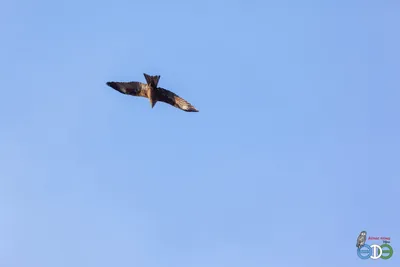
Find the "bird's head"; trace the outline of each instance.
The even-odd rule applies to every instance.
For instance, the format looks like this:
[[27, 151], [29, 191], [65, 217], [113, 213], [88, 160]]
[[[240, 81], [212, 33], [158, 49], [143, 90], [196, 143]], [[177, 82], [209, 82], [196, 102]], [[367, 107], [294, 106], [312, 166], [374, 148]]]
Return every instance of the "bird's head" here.
[[367, 232], [365, 231], [363, 231], [359, 234], [362, 236], [366, 236], [367, 234]]
[[157, 101], [154, 100], [150, 98], [150, 100], [149, 98], [150, 102], [151, 108], [155, 108], [154, 107]]

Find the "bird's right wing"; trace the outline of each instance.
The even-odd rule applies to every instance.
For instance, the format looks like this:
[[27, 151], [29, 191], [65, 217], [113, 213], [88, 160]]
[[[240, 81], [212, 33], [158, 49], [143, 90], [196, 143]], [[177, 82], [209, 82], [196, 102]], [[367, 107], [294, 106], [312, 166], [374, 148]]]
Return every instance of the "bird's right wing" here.
[[157, 90], [157, 100], [163, 102], [167, 103], [175, 107], [187, 112], [198, 112], [198, 110], [192, 105], [189, 102], [170, 91], [163, 88], [158, 87]]
[[147, 97], [147, 94], [148, 86], [149, 85], [138, 82], [107, 82], [107, 85], [120, 92], [124, 94], [128, 94], [129, 95]]

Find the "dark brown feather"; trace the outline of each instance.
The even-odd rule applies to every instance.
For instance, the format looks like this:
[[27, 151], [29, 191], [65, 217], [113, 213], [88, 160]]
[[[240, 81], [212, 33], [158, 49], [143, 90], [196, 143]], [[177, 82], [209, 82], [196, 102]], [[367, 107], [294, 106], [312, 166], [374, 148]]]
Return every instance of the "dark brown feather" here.
[[175, 107], [187, 112], [198, 112], [198, 110], [188, 102], [174, 93], [170, 91], [163, 88], [158, 87], [156, 90], [157, 100], [163, 102], [167, 103]]
[[107, 82], [107, 85], [120, 92], [121, 93], [130, 95], [134, 96], [138, 96], [147, 97], [147, 94], [148, 86], [149, 85], [138, 82]]
[[152, 76], [145, 73], [144, 74], [145, 78], [148, 85], [152, 86], [153, 88], [157, 88], [160, 77], [159, 75]]

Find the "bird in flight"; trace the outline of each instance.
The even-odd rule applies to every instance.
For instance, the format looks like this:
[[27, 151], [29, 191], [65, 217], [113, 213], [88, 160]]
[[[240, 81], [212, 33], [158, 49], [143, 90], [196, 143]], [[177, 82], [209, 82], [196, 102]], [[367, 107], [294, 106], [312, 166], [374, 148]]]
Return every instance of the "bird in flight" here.
[[106, 84], [121, 93], [134, 96], [139, 96], [149, 98], [152, 109], [158, 101], [164, 102], [182, 110], [188, 112], [198, 112], [198, 110], [188, 102], [174, 93], [158, 86], [160, 75], [152, 76], [145, 73], [144, 74], [147, 84], [139, 82], [107, 82]]

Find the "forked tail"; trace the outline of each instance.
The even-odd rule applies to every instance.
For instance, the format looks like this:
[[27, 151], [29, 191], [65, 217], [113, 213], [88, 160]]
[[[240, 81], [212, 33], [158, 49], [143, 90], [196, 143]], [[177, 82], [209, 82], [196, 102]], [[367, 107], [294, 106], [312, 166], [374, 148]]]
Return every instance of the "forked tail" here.
[[157, 88], [160, 77], [159, 75], [153, 76], [149, 75], [145, 73], [144, 74], [145, 78], [148, 84], [155, 88]]

